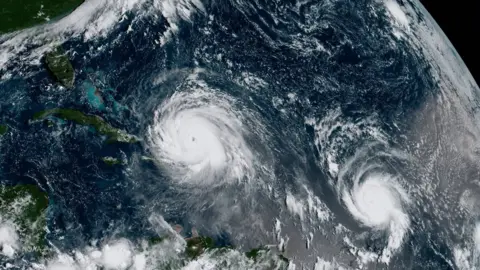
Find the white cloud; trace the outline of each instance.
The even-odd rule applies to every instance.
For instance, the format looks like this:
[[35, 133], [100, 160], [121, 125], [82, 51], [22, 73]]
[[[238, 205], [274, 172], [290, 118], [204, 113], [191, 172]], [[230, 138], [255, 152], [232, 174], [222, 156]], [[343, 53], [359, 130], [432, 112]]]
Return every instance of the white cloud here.
[[409, 21], [406, 14], [395, 0], [387, 0], [385, 4], [386, 7], [389, 12], [396, 21], [399, 24], [405, 27], [408, 27], [409, 23]]
[[1, 253], [6, 256], [11, 257], [15, 256], [15, 251], [19, 249], [19, 237], [15, 228], [14, 224], [10, 222], [2, 222], [1, 217], [0, 218], [0, 241]]

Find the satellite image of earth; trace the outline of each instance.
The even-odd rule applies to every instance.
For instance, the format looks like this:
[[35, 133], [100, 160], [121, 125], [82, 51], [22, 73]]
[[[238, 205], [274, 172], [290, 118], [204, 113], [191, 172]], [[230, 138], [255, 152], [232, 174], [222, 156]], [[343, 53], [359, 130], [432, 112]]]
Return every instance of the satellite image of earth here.
[[84, 0], [27, 0], [2, 3], [0, 30], [0, 269], [89, 270], [236, 269], [334, 270], [361, 269], [480, 269], [480, 90], [454, 48], [419, 0]]

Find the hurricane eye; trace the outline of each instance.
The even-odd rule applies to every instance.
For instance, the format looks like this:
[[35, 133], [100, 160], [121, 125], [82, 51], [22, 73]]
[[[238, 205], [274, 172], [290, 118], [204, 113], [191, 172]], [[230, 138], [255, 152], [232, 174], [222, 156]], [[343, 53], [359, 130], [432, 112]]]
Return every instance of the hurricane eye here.
[[255, 155], [245, 139], [246, 135], [252, 132], [248, 126], [240, 124], [244, 118], [252, 117], [248, 110], [243, 111], [232, 107], [232, 98], [207, 90], [197, 89], [193, 91], [177, 92], [160, 104], [154, 114], [153, 124], [148, 128], [147, 140], [151, 151], [162, 166], [168, 170], [172, 178], [179, 183], [193, 185], [207, 185], [214, 186], [251, 179], [255, 176], [255, 168], [254, 163]]
[[410, 203], [410, 199], [408, 195], [401, 185], [401, 179], [398, 175], [394, 175], [389, 172], [383, 171], [384, 167], [380, 162], [378, 163], [373, 159], [368, 159], [361, 155], [353, 158], [352, 162], [345, 166], [340, 173], [339, 181], [337, 185], [341, 200], [352, 217], [368, 230], [377, 231], [382, 231], [388, 234], [388, 238], [385, 246], [379, 259], [385, 263], [389, 263], [390, 259], [394, 252], [400, 249], [408, 232], [411, 221], [406, 208]]

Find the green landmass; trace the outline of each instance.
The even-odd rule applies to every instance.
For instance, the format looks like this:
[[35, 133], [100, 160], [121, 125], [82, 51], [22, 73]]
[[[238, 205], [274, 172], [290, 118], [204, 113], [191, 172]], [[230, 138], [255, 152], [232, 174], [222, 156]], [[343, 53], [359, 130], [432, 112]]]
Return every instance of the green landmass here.
[[[202, 255], [205, 251], [214, 249], [218, 250], [227, 248], [231, 248], [229, 247], [219, 246], [215, 244], [215, 242], [211, 237], [201, 236], [194, 236], [196, 237], [185, 238], [186, 246], [184, 252], [187, 259], [194, 259]], [[149, 239], [147, 243], [151, 246], [156, 245], [161, 243], [167, 239], [173, 236], [157, 236]]]
[[57, 46], [56, 48], [49, 52], [45, 53], [45, 62], [48, 69], [52, 74], [56, 80], [64, 86], [71, 89], [74, 85], [75, 79], [75, 71], [66, 53], [61, 46]]
[[[245, 252], [245, 256], [250, 259], [251, 259], [256, 262], [259, 257], [269, 252], [269, 249], [265, 247], [261, 247], [257, 248], [254, 248], [247, 252]], [[288, 264], [289, 262], [288, 258], [281, 254], [277, 254], [278, 258], [279, 259], [285, 263]]]
[[279, 254], [278, 255], [279, 259], [288, 264], [289, 263], [289, 259], [284, 256], [285, 255]]
[[5, 135], [8, 131], [8, 126], [6, 125], [0, 125], [0, 136], [1, 136]]
[[84, 0], [4, 0], [1, 2], [0, 15], [0, 34], [2, 34], [44, 23], [51, 19], [54, 19], [69, 13], [84, 2]]
[[81, 112], [73, 109], [59, 108], [52, 109], [41, 111], [34, 114], [33, 120], [39, 120], [44, 119], [51, 116], [66, 120], [72, 121], [78, 124], [92, 127], [99, 133], [103, 135], [107, 136], [109, 142], [113, 142], [134, 143], [138, 142], [138, 137], [129, 134], [122, 130], [113, 127], [102, 119], [101, 117], [94, 115], [88, 115]]
[[22, 250], [28, 252], [33, 252], [41, 255], [45, 250], [46, 220], [46, 210], [48, 206], [48, 198], [47, 194], [34, 185], [17, 185], [15, 186], [4, 186], [0, 187], [0, 215], [3, 220], [7, 220], [13, 222], [17, 227], [17, 232], [22, 242]]
[[153, 246], [161, 243], [168, 237], [163, 237], [158, 236], [154, 237], [151, 237], [148, 241], [149, 246]]
[[255, 248], [245, 253], [246, 257], [251, 259], [256, 260], [257, 257], [264, 251], [266, 250], [262, 248]]
[[122, 164], [122, 161], [118, 159], [113, 157], [108, 156], [106, 157], [102, 157], [102, 161], [106, 164], [112, 166]]
[[[161, 269], [170, 270], [181, 269], [191, 261], [196, 260], [204, 254], [208, 252], [207, 256], [221, 262], [218, 266], [223, 265], [227, 266], [229, 258], [229, 251], [234, 251], [236, 247], [219, 245], [212, 238], [204, 236], [195, 236], [185, 239], [186, 243], [185, 249], [181, 253], [179, 258], [165, 261], [159, 260], [156, 269]], [[289, 265], [289, 260], [281, 254], [277, 254], [267, 247], [264, 246], [252, 249], [242, 254], [251, 261], [246, 263], [252, 268], [246, 267], [249, 269], [269, 269], [286, 270]], [[169, 235], [152, 237], [148, 239], [148, 246], [160, 245], [171, 237], [174, 242], [176, 235], [173, 234]], [[217, 268], [222, 270], [222, 267]]]
[[213, 239], [209, 237], [197, 236], [199, 237], [194, 237], [186, 240], [187, 244], [185, 251], [187, 257], [192, 258], [196, 258], [202, 254], [208, 249], [211, 249], [216, 247], [216, 246]]

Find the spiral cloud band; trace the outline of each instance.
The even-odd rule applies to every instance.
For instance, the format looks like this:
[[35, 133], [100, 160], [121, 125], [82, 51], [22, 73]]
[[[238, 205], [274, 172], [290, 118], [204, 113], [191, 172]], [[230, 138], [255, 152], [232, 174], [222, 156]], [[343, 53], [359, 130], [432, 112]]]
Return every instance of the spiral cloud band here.
[[161, 104], [154, 114], [153, 124], [148, 128], [147, 139], [152, 153], [155, 157], [171, 175], [173, 179], [183, 184], [204, 185], [214, 186], [251, 179], [255, 174], [253, 163], [254, 155], [244, 139], [245, 135], [249, 133], [248, 129], [242, 122], [243, 117], [248, 117], [247, 113], [233, 108], [234, 99], [210, 89], [206, 89], [205, 85], [199, 83], [194, 90], [175, 93]]
[[405, 223], [405, 215], [402, 211], [401, 198], [407, 198], [405, 193], [388, 175], [377, 173], [368, 176], [363, 183], [355, 182], [354, 185], [353, 190], [349, 191], [344, 190], [343, 199], [347, 207], [354, 217], [360, 221], [365, 225], [371, 227], [381, 227], [388, 226], [391, 221], [396, 221], [401, 223]]
[[365, 226], [377, 230], [385, 230], [388, 234], [387, 244], [382, 253], [382, 255], [379, 259], [383, 262], [388, 263], [394, 251], [400, 248], [408, 231], [410, 224], [410, 219], [404, 208], [410, 203], [409, 197], [401, 185], [399, 176], [393, 175], [385, 170], [382, 165], [362, 156], [356, 156], [357, 159], [353, 161], [346, 166], [345, 170], [340, 173], [339, 194], [347, 209], [353, 217]]

